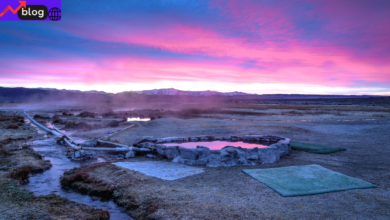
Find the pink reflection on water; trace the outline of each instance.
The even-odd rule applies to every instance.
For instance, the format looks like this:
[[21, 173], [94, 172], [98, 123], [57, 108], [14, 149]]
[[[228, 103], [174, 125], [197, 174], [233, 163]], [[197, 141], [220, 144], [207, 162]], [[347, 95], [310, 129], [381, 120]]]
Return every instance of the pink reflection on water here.
[[236, 142], [220, 141], [214, 141], [212, 142], [195, 142], [175, 143], [167, 143], [163, 145], [168, 146], [178, 146], [186, 148], [195, 148], [198, 146], [203, 146], [207, 147], [212, 150], [219, 150], [225, 147], [226, 146], [230, 146], [246, 148], [253, 148], [257, 147], [260, 148], [264, 148], [268, 147], [268, 146], [255, 143], [245, 143], [241, 141]]

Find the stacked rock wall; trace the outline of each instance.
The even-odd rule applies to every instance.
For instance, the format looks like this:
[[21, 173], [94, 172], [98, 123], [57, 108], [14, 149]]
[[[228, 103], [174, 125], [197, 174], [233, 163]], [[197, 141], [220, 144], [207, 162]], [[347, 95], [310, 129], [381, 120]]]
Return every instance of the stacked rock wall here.
[[[250, 135], [244, 136], [229, 136], [223, 137], [201, 136], [182, 138], [183, 137], [155, 138], [145, 139], [136, 144], [137, 147], [146, 148], [150, 149], [154, 152], [163, 155], [174, 162], [190, 165], [205, 165], [211, 167], [225, 166], [250, 165], [273, 163], [279, 160], [281, 156], [288, 155], [291, 149], [290, 146], [290, 139], [282, 138], [274, 136]], [[215, 141], [213, 140], [244, 141], [254, 143], [270, 144], [270, 146], [263, 148], [246, 148], [227, 146], [220, 150], [210, 150], [209, 148], [202, 146], [197, 146], [197, 148], [185, 148], [178, 146], [167, 146], [162, 144], [167, 143], [197, 141]]]

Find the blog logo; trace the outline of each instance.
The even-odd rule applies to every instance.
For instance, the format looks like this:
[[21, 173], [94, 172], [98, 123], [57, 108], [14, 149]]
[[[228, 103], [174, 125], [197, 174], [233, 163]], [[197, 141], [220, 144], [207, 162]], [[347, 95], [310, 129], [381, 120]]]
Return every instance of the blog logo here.
[[18, 17], [22, 20], [45, 20], [48, 16], [48, 8], [44, 5], [28, 5], [24, 8], [21, 8], [18, 12]]
[[[3, 20], [46, 20], [57, 21], [61, 20], [61, 0], [28, 0], [24, 1], [6, 0], [2, 0], [0, 3], [0, 21]], [[2, 11], [1, 11], [3, 7], [5, 9]]]

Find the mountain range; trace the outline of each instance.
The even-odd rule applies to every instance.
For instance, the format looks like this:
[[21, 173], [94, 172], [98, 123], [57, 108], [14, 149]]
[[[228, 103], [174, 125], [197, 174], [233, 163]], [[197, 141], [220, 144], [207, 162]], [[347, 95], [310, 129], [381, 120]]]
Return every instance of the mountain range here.
[[[135, 91], [131, 91], [121, 92], [124, 93], [133, 93], [145, 95], [168, 95], [172, 96], [172, 95], [193, 96], [208, 96], [217, 95], [225, 96], [246, 95], [252, 95], [254, 94], [250, 94], [241, 92], [229, 92], [225, 93], [207, 90], [208, 91], [187, 91], [179, 90], [172, 88], [168, 88], [170, 89], [155, 89], [151, 90]], [[82, 92], [82, 91], [76, 90], [69, 90], [61, 89], [63, 90], [48, 88], [36, 88], [38, 89], [52, 91], [56, 91], [77, 92]], [[91, 90], [93, 91], [83, 91], [84, 93], [106, 94], [108, 93], [105, 93], [107, 92]]]
[[90, 101], [97, 100], [103, 101], [112, 100], [128, 100], [129, 98], [133, 99], [156, 100], [179, 100], [200, 99], [207, 100], [205, 99], [216, 100], [237, 100], [241, 99], [264, 100], [268, 99], [273, 100], [279, 99], [282, 100], [290, 100], [295, 99], [299, 100], [306, 99], [326, 99], [349, 98], [365, 98], [374, 97], [376, 96], [362, 95], [318, 95], [296, 94], [266, 94], [262, 95], [258, 94], [251, 94], [240, 92], [228, 92], [226, 93], [214, 91], [184, 91], [171, 88], [169, 89], [160, 89], [137, 91], [130, 91], [118, 93], [117, 94], [100, 91], [93, 91], [63, 90], [47, 88], [14, 88], [0, 87], [0, 101], [50, 100], [52, 101], [65, 100], [69, 99], [76, 100]]

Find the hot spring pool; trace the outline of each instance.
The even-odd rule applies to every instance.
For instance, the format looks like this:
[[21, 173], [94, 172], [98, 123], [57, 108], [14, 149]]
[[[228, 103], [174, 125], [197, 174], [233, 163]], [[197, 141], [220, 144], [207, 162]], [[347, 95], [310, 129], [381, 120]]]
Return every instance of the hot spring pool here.
[[240, 147], [250, 149], [248, 148], [253, 148], [257, 147], [260, 148], [264, 148], [268, 147], [268, 146], [256, 143], [245, 143], [241, 141], [234, 142], [224, 141], [214, 141], [210, 142], [194, 142], [174, 143], [166, 143], [163, 145], [168, 146], [179, 146], [185, 148], [195, 148], [198, 146], [203, 146], [207, 147], [211, 150], [219, 150], [225, 147], [226, 146]]

